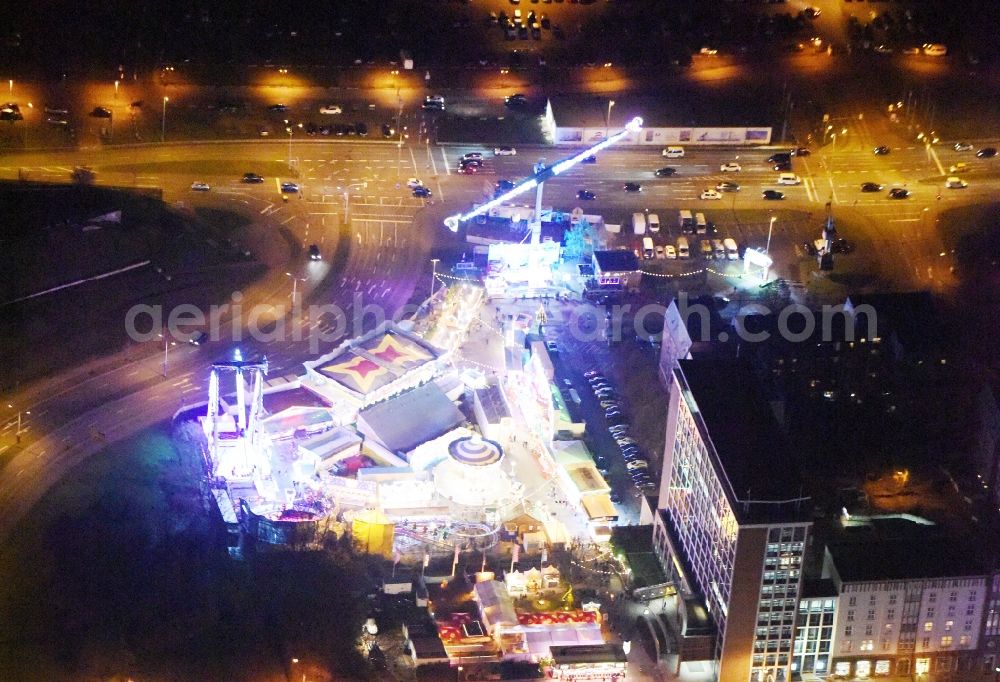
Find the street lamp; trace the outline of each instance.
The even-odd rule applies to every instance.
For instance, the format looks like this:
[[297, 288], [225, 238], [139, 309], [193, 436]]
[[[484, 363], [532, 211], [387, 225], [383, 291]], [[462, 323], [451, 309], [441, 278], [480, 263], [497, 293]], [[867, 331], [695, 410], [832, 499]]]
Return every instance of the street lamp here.
[[615, 104], [614, 100], [609, 100], [608, 103], [607, 113], [606, 120], [606, 131], [605, 138], [607, 138], [609, 133], [611, 109]]
[[436, 265], [440, 259], [436, 258], [431, 258], [432, 268], [432, 276], [430, 293], [430, 297], [432, 300], [434, 293], [436, 274]]
[[116, 101], [118, 97], [119, 87], [119, 80], [116, 79], [114, 82], [114, 98]]
[[162, 108], [161, 131], [161, 143], [165, 141], [165, 133], [166, 107], [169, 100], [169, 96], [164, 96], [162, 99], [163, 103]]
[[308, 281], [308, 278], [300, 278], [295, 276], [288, 272], [284, 273], [292, 279], [293, 283], [292, 300], [293, 309], [295, 305], [297, 297], [297, 283], [300, 281], [304, 282]]
[[164, 355], [162, 373], [164, 377], [167, 377], [169, 354], [169, 347], [176, 345], [176, 342], [170, 341], [167, 332], [166, 327], [164, 327], [164, 333], [160, 334], [164, 341]]
[[[22, 426], [22, 414], [27, 415], [31, 414], [30, 410], [18, 410], [17, 415], [17, 425], [15, 435], [18, 438], [23, 431]], [[8, 404], [8, 408], [13, 408], [12, 404]]]
[[776, 220], [776, 216], [772, 215], [770, 218], [767, 241], [765, 249], [765, 253], [769, 255], [769, 247], [771, 239], [772, 234], [773, 226]]

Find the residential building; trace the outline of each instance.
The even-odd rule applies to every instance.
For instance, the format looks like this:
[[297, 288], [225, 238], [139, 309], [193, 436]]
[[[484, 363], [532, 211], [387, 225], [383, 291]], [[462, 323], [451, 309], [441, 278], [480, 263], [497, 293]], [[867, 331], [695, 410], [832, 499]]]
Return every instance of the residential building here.
[[713, 660], [719, 682], [785, 682], [790, 680], [793, 634], [800, 593], [802, 562], [811, 527], [811, 500], [803, 495], [793, 460], [748, 365], [737, 360], [680, 359], [674, 373], [669, 399], [663, 473], [657, 512], [654, 518], [654, 547], [665, 571], [675, 580], [681, 599], [701, 599], [716, 629]]

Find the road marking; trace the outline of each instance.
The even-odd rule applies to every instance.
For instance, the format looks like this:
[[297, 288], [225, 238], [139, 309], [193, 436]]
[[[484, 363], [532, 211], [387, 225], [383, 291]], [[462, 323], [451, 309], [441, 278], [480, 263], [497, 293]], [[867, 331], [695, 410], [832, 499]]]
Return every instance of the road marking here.
[[[443, 147], [439, 147], [443, 161], [444, 166], [448, 175], [451, 175], [451, 173], [447, 158]], [[435, 173], [437, 173], [436, 166], [435, 167]]]
[[0, 448], [0, 454], [1, 454], [11, 447], [10, 445], [7, 445]]
[[918, 218], [899, 218], [895, 219], [888, 219], [887, 222], [918, 222], [922, 219]]
[[280, 223], [283, 225], [287, 224], [296, 218], [298, 216], [291, 216]]

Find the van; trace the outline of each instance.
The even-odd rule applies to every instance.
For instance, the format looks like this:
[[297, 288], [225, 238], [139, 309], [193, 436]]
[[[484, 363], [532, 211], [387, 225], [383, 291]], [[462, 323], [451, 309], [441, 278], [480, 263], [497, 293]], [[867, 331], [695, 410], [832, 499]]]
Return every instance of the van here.
[[711, 241], [706, 239], [700, 241], [699, 247], [700, 253], [703, 258], [710, 261], [713, 257], [713, 251]]
[[660, 222], [657, 214], [648, 214], [646, 218], [649, 230], [653, 233], [658, 233], [660, 230]]
[[662, 150], [662, 156], [668, 158], [676, 159], [677, 158], [683, 158], [685, 154], [683, 147], [673, 146], [669, 146]]
[[682, 233], [694, 233], [694, 219], [690, 210], [679, 210], [679, 217], [678, 221], [679, 227]]
[[722, 240], [718, 239], [711, 239], [713, 253], [716, 260], [726, 260], [726, 251], [724, 246]]
[[727, 259], [733, 261], [739, 258], [737, 244], [733, 238], [725, 238], [723, 241]]
[[635, 235], [644, 235], [646, 231], [646, 223], [644, 214], [640, 212], [637, 212], [632, 214], [633, 229]]
[[695, 214], [695, 225], [697, 234], [707, 234], [707, 221], [703, 213], [700, 212]]
[[688, 247], [688, 242], [687, 237], [677, 237], [677, 257], [680, 258], [686, 259], [691, 257], [691, 251]]
[[780, 173], [778, 180], [778, 185], [798, 185], [801, 181], [799, 177], [794, 173]]
[[651, 237], [643, 237], [643, 255], [644, 259], [651, 259], [655, 257], [655, 250], [653, 241]]

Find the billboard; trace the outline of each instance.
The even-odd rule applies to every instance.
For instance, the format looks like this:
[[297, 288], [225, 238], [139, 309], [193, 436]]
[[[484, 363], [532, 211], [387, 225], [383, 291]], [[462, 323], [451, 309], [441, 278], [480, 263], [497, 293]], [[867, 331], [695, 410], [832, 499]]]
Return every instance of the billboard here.
[[[693, 127], [671, 128], [644, 128], [639, 132], [630, 134], [620, 141], [618, 145], [665, 145], [670, 144], [693, 145], [768, 145], [771, 141], [772, 127]], [[562, 127], [556, 126], [554, 139], [557, 145], [591, 145], [603, 140], [608, 132], [606, 128], [579, 127]]]

